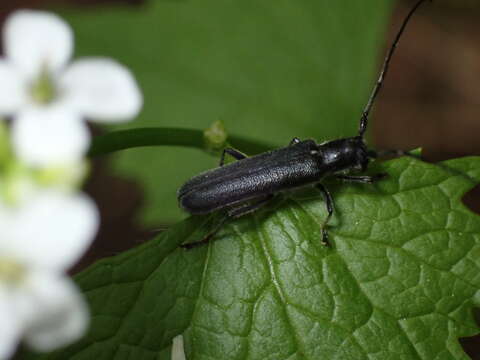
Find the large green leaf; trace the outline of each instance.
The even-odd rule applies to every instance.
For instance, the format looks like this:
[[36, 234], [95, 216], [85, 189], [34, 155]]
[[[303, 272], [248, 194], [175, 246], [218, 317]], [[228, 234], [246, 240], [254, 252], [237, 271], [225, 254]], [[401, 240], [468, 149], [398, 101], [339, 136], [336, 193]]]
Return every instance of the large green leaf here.
[[[168, 126], [204, 129], [217, 120], [222, 119], [230, 132], [272, 144], [286, 145], [292, 137], [313, 137], [321, 140], [354, 134], [359, 116], [373, 82], [373, 72], [391, 1], [332, 0], [190, 0], [186, 1], [149, 1], [146, 6], [135, 8], [93, 8], [89, 11], [67, 10], [61, 12], [73, 26], [76, 37], [77, 56], [102, 55], [115, 57], [132, 68], [145, 95], [145, 107], [138, 120], [122, 127]], [[180, 219], [181, 213], [176, 204], [176, 189], [192, 175], [216, 165], [217, 160], [192, 150], [150, 148], [124, 152], [115, 161], [117, 172], [123, 176], [136, 179], [146, 191], [143, 223], [149, 225]]]
[[480, 218], [461, 203], [462, 196], [480, 180], [480, 158], [466, 158], [449, 161], [437, 166], [407, 157], [372, 166], [372, 172], [385, 171], [390, 177], [373, 185], [350, 185], [334, 182], [329, 185], [335, 200], [336, 212], [330, 228], [331, 247], [322, 246], [320, 225], [325, 217], [325, 204], [314, 191], [286, 196], [263, 211], [231, 223], [207, 246], [189, 251], [178, 248], [179, 243], [196, 239], [205, 231], [206, 217], [190, 218], [153, 240], [124, 254], [101, 261], [76, 277], [90, 303], [93, 319], [90, 333], [80, 343], [45, 358], [50, 359], [169, 359], [172, 337], [184, 333], [188, 360], [257, 359], [261, 360], [326, 359], [358, 360], [365, 359], [467, 359], [457, 337], [474, 335], [479, 330], [472, 317], [472, 307], [480, 302]]

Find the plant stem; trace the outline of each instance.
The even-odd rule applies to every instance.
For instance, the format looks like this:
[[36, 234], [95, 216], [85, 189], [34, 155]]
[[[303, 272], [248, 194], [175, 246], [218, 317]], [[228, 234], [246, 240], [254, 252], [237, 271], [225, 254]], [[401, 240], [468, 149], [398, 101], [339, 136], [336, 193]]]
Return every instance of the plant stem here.
[[[204, 134], [202, 130], [172, 128], [139, 128], [135, 129], [121, 130], [94, 137], [88, 155], [89, 157], [93, 157], [105, 155], [116, 151], [139, 147], [158, 146], [170, 146], [193, 147], [205, 150]], [[240, 137], [236, 136], [229, 136], [228, 141], [231, 145], [248, 154], [255, 154], [272, 149], [273, 147]]]

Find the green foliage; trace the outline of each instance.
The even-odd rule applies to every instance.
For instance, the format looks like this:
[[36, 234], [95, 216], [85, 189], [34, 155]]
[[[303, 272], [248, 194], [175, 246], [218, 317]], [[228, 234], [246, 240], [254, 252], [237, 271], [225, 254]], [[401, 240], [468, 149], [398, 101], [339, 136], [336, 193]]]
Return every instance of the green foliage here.
[[472, 307], [478, 305], [480, 284], [480, 218], [461, 203], [462, 195], [480, 181], [480, 158], [455, 159], [436, 166], [407, 157], [372, 166], [372, 172], [387, 172], [390, 177], [373, 185], [330, 183], [337, 211], [330, 228], [331, 247], [322, 247], [320, 225], [326, 214], [325, 205], [318, 193], [310, 191], [284, 197], [263, 211], [231, 223], [207, 246], [189, 251], [177, 247], [181, 242], [197, 240], [206, 230], [208, 217], [190, 218], [149, 242], [124, 254], [101, 261], [76, 277], [90, 303], [93, 319], [91, 330], [84, 340], [63, 351], [44, 357], [48, 359], [168, 359], [173, 336], [184, 333], [188, 360], [247, 360], [338, 359], [347, 360], [376, 359], [468, 359], [458, 343], [458, 337], [474, 335], [479, 330], [472, 317]]
[[[146, 6], [135, 8], [94, 8], [89, 11], [72, 9], [61, 12], [73, 26], [75, 31], [77, 56], [98, 55], [112, 56], [129, 66], [135, 74], [145, 95], [145, 107], [138, 120], [120, 127], [180, 127], [207, 129], [215, 120], [222, 120], [229, 134], [249, 137], [262, 143], [285, 145], [295, 136], [302, 138], [314, 137], [319, 141], [354, 134], [361, 111], [373, 82], [375, 62], [379, 56], [378, 48], [383, 44], [383, 32], [391, 1], [379, 0], [362, 1], [302, 0], [190, 0], [186, 1], [149, 1]], [[175, 195], [179, 186], [191, 176], [216, 165], [218, 160], [194, 150], [182, 148], [146, 148], [123, 152], [115, 161], [115, 170], [122, 176], [136, 179], [145, 191], [145, 208], [142, 218], [143, 223], [154, 227], [160, 223], [174, 221], [183, 216], [177, 206]]]

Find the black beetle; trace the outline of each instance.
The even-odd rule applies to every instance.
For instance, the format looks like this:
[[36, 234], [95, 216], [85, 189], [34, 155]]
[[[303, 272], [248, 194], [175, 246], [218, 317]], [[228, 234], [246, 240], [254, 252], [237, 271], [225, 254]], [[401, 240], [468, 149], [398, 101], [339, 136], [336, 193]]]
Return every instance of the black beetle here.
[[[358, 136], [338, 139], [319, 144], [312, 140], [300, 140], [294, 137], [289, 146], [250, 157], [232, 148], [225, 148], [222, 154], [219, 167], [200, 174], [187, 181], [178, 191], [179, 205], [190, 214], [205, 214], [227, 208], [227, 215], [205, 238], [198, 242], [183, 244], [183, 248], [190, 248], [207, 243], [228, 219], [236, 218], [254, 211], [272, 199], [274, 195], [280, 192], [308, 185], [315, 185], [324, 196], [328, 215], [322, 227], [323, 240], [326, 245], [328, 237], [326, 226], [333, 213], [333, 200], [328, 190], [319, 182], [326, 177], [333, 176], [341, 180], [366, 183], [371, 183], [384, 177], [387, 174], [379, 174], [371, 176], [361, 175], [349, 175], [350, 172], [361, 172], [366, 170], [371, 159], [376, 158], [378, 154], [374, 151], [368, 150], [364, 140], [364, 134], [367, 128], [369, 114], [387, 73], [390, 62], [397, 45], [410, 19], [419, 6], [427, 0], [419, 0], [406, 16], [386, 57], [376, 84], [361, 116]], [[239, 161], [223, 166], [225, 154], [233, 156]]]

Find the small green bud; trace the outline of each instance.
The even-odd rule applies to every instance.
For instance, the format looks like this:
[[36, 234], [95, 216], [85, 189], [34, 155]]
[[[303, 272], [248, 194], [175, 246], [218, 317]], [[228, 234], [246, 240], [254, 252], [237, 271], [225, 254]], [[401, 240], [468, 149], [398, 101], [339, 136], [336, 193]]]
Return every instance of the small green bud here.
[[205, 146], [208, 152], [217, 152], [222, 150], [226, 145], [227, 140], [228, 136], [222, 121], [219, 120], [214, 122], [211, 126], [204, 131], [204, 136]]

